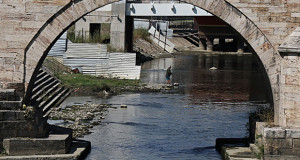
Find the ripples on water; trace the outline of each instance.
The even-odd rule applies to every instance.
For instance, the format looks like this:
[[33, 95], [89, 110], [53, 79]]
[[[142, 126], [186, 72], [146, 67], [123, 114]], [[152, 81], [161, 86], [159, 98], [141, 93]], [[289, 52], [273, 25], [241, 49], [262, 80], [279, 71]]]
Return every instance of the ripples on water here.
[[[92, 149], [87, 159], [96, 160], [158, 160], [162, 159], [179, 160], [187, 159], [192, 160], [217, 160], [222, 158], [214, 148], [216, 138], [242, 138], [247, 136], [246, 126], [248, 119], [248, 113], [253, 110], [258, 106], [264, 106], [268, 104], [254, 103], [248, 101], [249, 97], [249, 89], [251, 85], [251, 77], [256, 76], [255, 80], [260, 80], [259, 73], [253, 66], [251, 58], [247, 57], [229, 58], [219, 57], [187, 56], [183, 56], [175, 59], [163, 59], [150, 62], [143, 65], [142, 78], [142, 82], [153, 83], [165, 83], [164, 75], [166, 68], [171, 64], [173, 68], [173, 82], [180, 82], [180, 87], [170, 94], [153, 93], [137, 94], [131, 94], [115, 96], [109, 99], [98, 99], [91, 97], [71, 97], [63, 104], [82, 103], [88, 101], [91, 103], [103, 103], [112, 104], [119, 109], [110, 109], [105, 119], [101, 125], [97, 126], [92, 129], [93, 134], [87, 135], [82, 139], [92, 141]], [[219, 70], [213, 71], [207, 70], [214, 65]], [[129, 107], [125, 109], [118, 107], [123, 104]]]

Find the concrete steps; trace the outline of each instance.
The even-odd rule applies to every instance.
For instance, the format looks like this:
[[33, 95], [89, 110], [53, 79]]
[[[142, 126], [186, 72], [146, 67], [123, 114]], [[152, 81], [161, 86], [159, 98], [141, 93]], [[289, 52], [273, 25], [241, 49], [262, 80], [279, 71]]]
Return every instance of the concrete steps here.
[[57, 93], [55, 96], [51, 96], [53, 97], [52, 100], [43, 107], [42, 106], [43, 110], [43, 116], [46, 117], [50, 114], [51, 110], [59, 105], [70, 95], [70, 90], [68, 89], [62, 88], [62, 91]]
[[31, 99], [31, 105], [32, 105], [41, 109], [43, 116], [43, 117], [47, 117], [51, 110], [51, 108], [55, 107], [62, 103], [62, 101], [70, 95], [70, 90], [61, 85], [59, 80], [53, 77], [53, 76], [42, 70], [40, 70], [35, 83], [34, 86]]

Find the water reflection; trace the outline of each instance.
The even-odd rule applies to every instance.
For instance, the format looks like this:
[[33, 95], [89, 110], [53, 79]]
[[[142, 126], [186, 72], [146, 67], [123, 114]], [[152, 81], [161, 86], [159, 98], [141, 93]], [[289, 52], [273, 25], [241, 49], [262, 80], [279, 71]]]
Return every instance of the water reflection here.
[[[257, 66], [257, 62], [253, 59], [251, 54], [241, 55], [203, 55], [198, 55], [178, 56], [174, 58], [157, 59], [152, 61], [147, 62], [142, 66], [141, 81], [145, 83], [149, 83], [153, 84], [158, 83], [165, 83], [165, 74], [167, 67], [171, 65], [173, 74], [172, 79], [172, 83], [179, 83], [182, 87], [180, 89], [180, 93], [190, 95], [192, 100], [209, 101], [249, 101], [250, 88], [253, 84], [260, 83], [264, 81], [261, 70]], [[260, 100], [266, 99], [265, 86], [257, 88], [260, 92], [262, 94], [257, 97], [265, 97]], [[210, 70], [211, 66], [217, 68], [216, 70]]]

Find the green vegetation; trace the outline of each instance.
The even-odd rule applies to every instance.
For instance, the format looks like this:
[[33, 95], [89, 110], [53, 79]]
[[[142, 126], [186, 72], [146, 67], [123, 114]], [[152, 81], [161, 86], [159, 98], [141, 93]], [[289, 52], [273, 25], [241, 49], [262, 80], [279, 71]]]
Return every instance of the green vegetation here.
[[258, 108], [253, 112], [249, 114], [251, 115], [248, 116], [252, 117], [257, 120], [263, 122], [267, 122], [268, 127], [273, 125], [274, 115], [274, 108], [272, 107], [260, 107]]
[[111, 78], [95, 77], [95, 76], [79, 74], [62, 74], [58, 76], [60, 77], [59, 78], [65, 86], [69, 87], [76, 88], [84, 87], [93, 88], [93, 91], [97, 92], [102, 91], [104, 90], [109, 91], [112, 89], [121, 88], [125, 86], [139, 86], [141, 85], [139, 81], [137, 80], [130, 80]]
[[133, 33], [134, 40], [141, 38], [149, 42], [151, 42], [150, 37], [149, 39], [150, 34], [149, 34], [147, 29], [139, 28], [140, 29], [135, 29]]

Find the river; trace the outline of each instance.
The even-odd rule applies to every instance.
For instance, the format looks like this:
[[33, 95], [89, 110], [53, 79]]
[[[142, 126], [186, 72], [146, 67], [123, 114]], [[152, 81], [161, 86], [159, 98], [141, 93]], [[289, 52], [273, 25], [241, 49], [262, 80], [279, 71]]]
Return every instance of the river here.
[[[62, 105], [69, 105], [83, 103], [105, 103], [117, 107], [117, 109], [110, 108], [101, 124], [93, 128], [91, 134], [85, 136], [82, 139], [93, 142], [91, 152], [86, 159], [91, 160], [160, 160], [167, 159], [174, 160], [192, 159], [203, 160], [215, 160], [222, 159], [220, 155], [214, 148], [216, 138], [243, 138], [248, 136], [247, 127], [248, 117], [248, 113], [252, 111], [257, 107], [266, 106], [266, 95], [261, 83], [262, 78], [262, 74], [254, 58], [250, 55], [237, 56], [235, 55], [184, 55], [173, 58], [157, 59], [144, 63], [142, 67], [141, 81], [145, 83], [160, 84], [165, 82], [165, 73], [168, 66], [172, 66], [172, 83], [179, 83], [179, 87], [160, 93], [127, 94], [115, 96], [108, 99], [101, 99], [93, 97], [69, 97]], [[120, 108], [120, 105], [127, 105], [127, 108]], [[211, 67], [215, 67], [215, 70], [210, 70]]]

